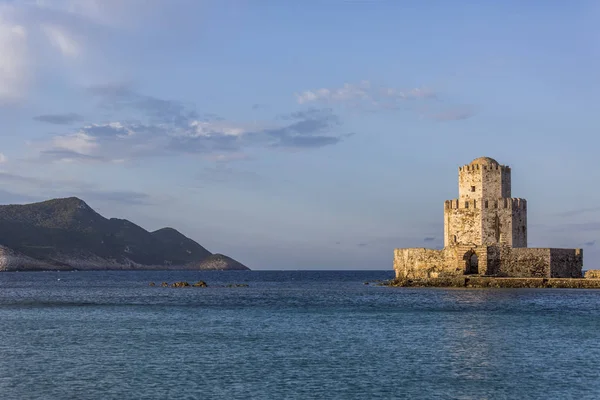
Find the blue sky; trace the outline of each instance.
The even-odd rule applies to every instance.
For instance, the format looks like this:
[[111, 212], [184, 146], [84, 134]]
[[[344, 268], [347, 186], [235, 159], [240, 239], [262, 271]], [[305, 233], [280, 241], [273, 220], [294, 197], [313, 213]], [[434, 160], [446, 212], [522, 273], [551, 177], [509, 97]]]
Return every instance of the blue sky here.
[[596, 268], [600, 258], [600, 171], [598, 159], [600, 110], [600, 5], [594, 1], [470, 2], [333, 1], [67, 0], [0, 0], [0, 203], [18, 203], [76, 195], [105, 216], [126, 218], [150, 230], [171, 225], [214, 252], [225, 253], [255, 269], [391, 269], [393, 247], [435, 247], [443, 245], [443, 201], [457, 197], [457, 167], [485, 154], [513, 168], [513, 196], [529, 199], [529, 247], [583, 247], [585, 268]]

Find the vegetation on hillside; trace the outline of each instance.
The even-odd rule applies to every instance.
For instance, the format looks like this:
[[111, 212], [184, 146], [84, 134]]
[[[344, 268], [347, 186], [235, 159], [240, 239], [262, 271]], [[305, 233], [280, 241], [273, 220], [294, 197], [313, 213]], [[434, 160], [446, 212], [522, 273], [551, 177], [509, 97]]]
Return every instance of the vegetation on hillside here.
[[75, 197], [60, 199], [54, 199], [33, 204], [0, 206], [0, 244], [24, 255], [53, 264], [68, 257], [84, 257], [88, 255], [122, 263], [132, 262], [137, 264], [150, 265], [181, 266], [192, 264], [197, 265], [212, 255], [209, 251], [173, 228], [165, 228], [150, 232], [127, 220], [114, 218], [108, 219], [97, 213], [82, 200]]

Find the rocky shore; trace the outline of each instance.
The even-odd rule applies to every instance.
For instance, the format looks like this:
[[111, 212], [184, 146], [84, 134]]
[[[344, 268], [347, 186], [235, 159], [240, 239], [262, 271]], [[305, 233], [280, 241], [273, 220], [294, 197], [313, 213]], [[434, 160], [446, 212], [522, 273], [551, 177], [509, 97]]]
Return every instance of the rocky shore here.
[[383, 286], [400, 287], [439, 287], [462, 288], [560, 288], [583, 289], [600, 289], [600, 279], [590, 278], [549, 278], [509, 278], [478, 276], [460, 276], [458, 277], [436, 278], [414, 279], [395, 279], [382, 283]]

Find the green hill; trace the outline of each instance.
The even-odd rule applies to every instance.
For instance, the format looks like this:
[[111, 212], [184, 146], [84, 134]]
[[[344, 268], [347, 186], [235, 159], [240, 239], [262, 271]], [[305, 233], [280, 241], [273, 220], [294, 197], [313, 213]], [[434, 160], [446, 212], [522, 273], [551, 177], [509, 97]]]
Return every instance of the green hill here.
[[[97, 213], [82, 200], [74, 197], [21, 205], [0, 205], [0, 270], [55, 269], [158, 269], [163, 268], [204, 269], [201, 263], [213, 254], [197, 243], [172, 228], [165, 228], [150, 232], [127, 220], [114, 218], [108, 219]], [[236, 262], [222, 264], [223, 269], [248, 269]]]

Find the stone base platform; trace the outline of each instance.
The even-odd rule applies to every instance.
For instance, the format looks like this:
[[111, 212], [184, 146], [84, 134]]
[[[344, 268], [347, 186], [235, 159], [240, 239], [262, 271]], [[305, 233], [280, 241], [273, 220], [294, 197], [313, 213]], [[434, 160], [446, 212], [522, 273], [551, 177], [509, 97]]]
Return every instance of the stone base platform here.
[[578, 278], [508, 278], [477, 276], [462, 276], [458, 277], [436, 278], [404, 279], [394, 279], [383, 284], [384, 286], [403, 287], [439, 287], [472, 288], [560, 288], [583, 289], [600, 289], [600, 279]]

